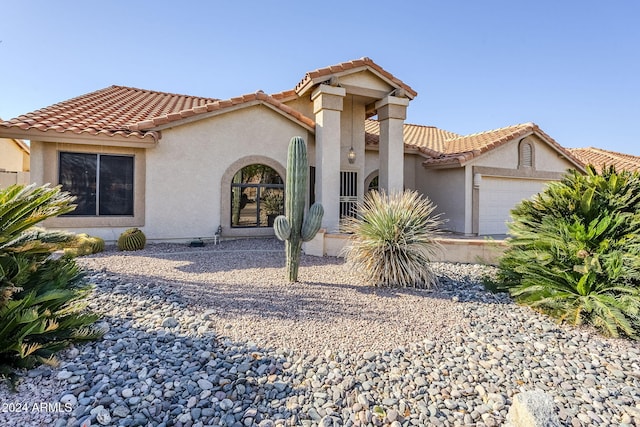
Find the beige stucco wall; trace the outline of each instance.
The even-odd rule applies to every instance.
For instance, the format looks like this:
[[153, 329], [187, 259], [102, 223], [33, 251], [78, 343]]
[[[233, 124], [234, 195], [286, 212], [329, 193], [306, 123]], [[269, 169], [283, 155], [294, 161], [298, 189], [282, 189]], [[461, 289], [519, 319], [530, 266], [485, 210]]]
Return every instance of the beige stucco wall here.
[[286, 105], [299, 112], [309, 118], [313, 120], [314, 118], [313, 107], [313, 103], [308, 95], [304, 97], [296, 98], [293, 100], [285, 102], [285, 106]]
[[364, 70], [360, 72], [339, 77], [339, 84], [342, 86], [352, 86], [367, 90], [373, 90], [387, 93], [393, 90], [394, 88], [386, 82], [368, 70]]
[[24, 171], [29, 171], [29, 154], [24, 151], [14, 140], [6, 138], [0, 138], [0, 170], [5, 169], [3, 170], [13, 172]]
[[12, 185], [27, 185], [31, 183], [30, 176], [30, 172], [6, 172], [0, 171], [0, 188], [5, 188]]
[[[524, 140], [532, 143], [534, 149], [535, 169], [539, 171], [564, 172], [572, 166], [566, 159], [562, 158], [559, 153], [535, 135], [531, 135]], [[519, 156], [519, 141], [512, 141], [488, 152], [484, 155], [480, 156], [471, 162], [475, 166], [481, 166], [517, 169]]]
[[374, 177], [371, 175], [377, 175], [379, 170], [379, 159], [377, 150], [365, 150], [365, 161], [364, 170], [365, 182], [368, 177]]
[[421, 161], [417, 161], [417, 156], [414, 154], [404, 154], [404, 165], [403, 174], [404, 176], [403, 181], [405, 190], [416, 190], [416, 164], [421, 167], [420, 165]]
[[[311, 147], [314, 142], [307, 130], [265, 106], [258, 105], [163, 131], [162, 138], [157, 147], [147, 151], [147, 182], [145, 231], [149, 237], [161, 240], [204, 238], [212, 237], [220, 224], [223, 228], [223, 236], [243, 235], [250, 231], [254, 235], [262, 233], [273, 234], [272, 229], [255, 230], [231, 229], [229, 222], [230, 181], [234, 173], [247, 164], [268, 162], [284, 176], [288, 143], [292, 136], [302, 136]], [[226, 174], [228, 183], [222, 182]]]
[[65, 151], [111, 154], [130, 154], [135, 156], [135, 217], [67, 217], [48, 220], [44, 225], [50, 228], [61, 228], [76, 232], [85, 232], [113, 242], [126, 227], [137, 226], [143, 230], [149, 240], [164, 241], [184, 241], [199, 237], [204, 238], [212, 237], [220, 224], [224, 227], [223, 237], [263, 234], [273, 234], [272, 229], [230, 229], [229, 212], [225, 223], [223, 211], [230, 210], [230, 184], [233, 174], [246, 165], [254, 163], [264, 163], [273, 167], [285, 178], [286, 160], [288, 143], [292, 136], [303, 136], [312, 152], [315, 140], [309, 131], [268, 107], [258, 105], [176, 127], [162, 130], [162, 137], [156, 147], [147, 149], [58, 143], [32, 142], [33, 180], [38, 183], [58, 184], [58, 152]]
[[418, 162], [416, 162], [416, 189], [427, 196], [437, 206], [434, 213], [441, 213], [443, 218], [448, 221], [442, 226], [446, 230], [456, 232], [463, 233], [465, 229], [465, 173], [464, 168], [438, 169], [426, 169]]

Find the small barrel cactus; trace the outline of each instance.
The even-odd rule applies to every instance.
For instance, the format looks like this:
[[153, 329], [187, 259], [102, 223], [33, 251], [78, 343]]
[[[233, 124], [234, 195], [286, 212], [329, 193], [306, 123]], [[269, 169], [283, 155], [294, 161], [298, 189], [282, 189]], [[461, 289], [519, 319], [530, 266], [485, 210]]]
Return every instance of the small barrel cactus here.
[[307, 188], [307, 182], [308, 164], [305, 141], [300, 137], [293, 137], [290, 142], [288, 150], [286, 183], [285, 188], [285, 215], [278, 216], [274, 222], [274, 231], [277, 238], [285, 241], [286, 263], [287, 275], [289, 282], [297, 282], [299, 262], [302, 243], [313, 239], [320, 228], [324, 211], [322, 205], [317, 202], [310, 207], [308, 214], [304, 217], [305, 196]]
[[92, 255], [93, 254], [103, 252], [105, 248], [105, 241], [101, 238], [96, 236], [92, 236], [89, 238], [91, 250]]
[[124, 251], [131, 251], [140, 250], [144, 248], [146, 243], [146, 237], [142, 231], [137, 228], [130, 228], [123, 232], [119, 237], [117, 242], [117, 246], [119, 250]]

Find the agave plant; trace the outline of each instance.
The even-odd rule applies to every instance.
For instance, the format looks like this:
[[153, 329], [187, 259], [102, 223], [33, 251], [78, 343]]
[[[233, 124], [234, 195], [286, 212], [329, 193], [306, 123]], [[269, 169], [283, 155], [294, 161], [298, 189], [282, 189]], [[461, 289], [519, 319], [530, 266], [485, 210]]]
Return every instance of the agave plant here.
[[353, 235], [344, 252], [347, 263], [364, 276], [368, 282], [377, 286], [429, 288], [436, 284], [437, 278], [430, 267], [430, 261], [443, 250], [434, 238], [443, 222], [440, 215], [434, 215], [435, 205], [427, 198], [415, 191], [393, 192], [389, 194], [371, 190], [357, 206], [357, 216], [345, 220], [344, 231]]
[[35, 227], [40, 221], [74, 210], [73, 197], [57, 188], [31, 186], [12, 186], [0, 191], [0, 374], [9, 374], [11, 366], [29, 367], [39, 362], [50, 363], [54, 362], [53, 353], [77, 340], [90, 339], [100, 335], [90, 327], [97, 317], [84, 310], [84, 300], [90, 288], [84, 281], [74, 261], [66, 257], [56, 260], [50, 258], [51, 253], [74, 240], [74, 235], [70, 233], [51, 231]]
[[640, 325], [640, 174], [623, 171], [618, 174], [614, 168], [606, 168], [599, 176], [593, 167], [588, 167], [586, 176], [572, 170], [562, 181], [550, 184], [547, 189], [532, 200], [521, 202], [512, 212], [509, 246], [500, 262], [499, 282], [519, 301], [568, 323], [578, 325], [585, 323], [595, 326], [605, 334], [616, 337], [622, 335], [637, 339]]

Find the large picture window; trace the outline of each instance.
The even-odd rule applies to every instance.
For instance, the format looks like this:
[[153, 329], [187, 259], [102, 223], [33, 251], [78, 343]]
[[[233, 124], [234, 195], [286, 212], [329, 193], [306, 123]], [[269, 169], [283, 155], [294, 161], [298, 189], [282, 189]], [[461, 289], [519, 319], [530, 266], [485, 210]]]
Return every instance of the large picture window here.
[[77, 208], [66, 216], [133, 216], [134, 212], [134, 156], [60, 152], [59, 162], [59, 182], [63, 189], [76, 197]]
[[234, 175], [231, 186], [231, 227], [272, 227], [275, 217], [284, 213], [284, 184], [279, 174], [271, 167], [261, 164], [253, 164], [243, 168]]

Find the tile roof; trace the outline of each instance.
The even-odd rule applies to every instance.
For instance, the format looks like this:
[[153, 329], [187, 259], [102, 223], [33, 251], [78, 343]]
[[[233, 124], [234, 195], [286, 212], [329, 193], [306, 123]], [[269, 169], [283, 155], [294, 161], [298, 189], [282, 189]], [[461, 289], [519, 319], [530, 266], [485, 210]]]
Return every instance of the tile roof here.
[[316, 122], [294, 109], [259, 90], [258, 92], [244, 95], [226, 100], [219, 100], [177, 112], [149, 118], [127, 126], [130, 131], [142, 131], [155, 128], [172, 122], [178, 120], [199, 114], [225, 110], [233, 107], [242, 106], [258, 103], [263, 103], [269, 105], [294, 118], [300, 122], [313, 129]]
[[620, 171], [624, 170], [631, 171], [640, 171], [640, 157], [592, 147], [585, 148], [569, 149], [572, 154], [585, 165], [592, 164], [599, 173], [606, 166], [614, 166], [616, 170]]
[[[442, 154], [444, 145], [447, 140], [459, 137], [458, 134], [431, 126], [426, 126], [411, 124], [404, 124], [403, 131], [403, 137], [406, 148], [412, 148], [417, 149], [428, 155], [433, 155], [437, 156]], [[373, 146], [378, 144], [380, 131], [379, 126], [379, 121], [369, 119], [365, 121], [365, 141], [366, 145]]]
[[215, 99], [165, 93], [115, 85], [49, 106], [4, 122], [0, 122], [0, 126], [7, 128], [17, 128], [24, 131], [33, 130], [48, 132], [83, 134], [109, 136], [118, 136], [144, 138], [149, 136], [156, 139], [157, 135], [146, 132], [131, 131], [128, 126], [149, 118], [175, 113], [216, 101]]
[[160, 136], [155, 128], [180, 120], [201, 114], [217, 111], [250, 103], [264, 103], [292, 117], [310, 128], [315, 126], [314, 121], [274, 98], [261, 92], [224, 100], [167, 93], [114, 85], [109, 87], [62, 102], [18, 117], [7, 121], [0, 121], [0, 127], [24, 131], [34, 130], [45, 132], [69, 133], [108, 136], [136, 137], [142, 139], [149, 137], [157, 141]]
[[307, 72], [303, 79], [295, 86], [295, 90], [298, 94], [307, 87], [328, 79], [331, 75], [340, 74], [349, 71], [354, 71], [360, 68], [372, 70], [396, 86], [405, 90], [408, 97], [412, 100], [418, 93], [409, 86], [379, 66], [368, 57], [364, 57], [359, 59], [341, 63]]
[[[570, 151], [558, 144], [555, 140], [545, 133], [535, 123], [524, 123], [478, 133], [466, 135], [461, 135], [433, 127], [404, 124], [403, 133], [406, 147], [417, 149], [428, 158], [423, 161], [423, 165], [443, 165], [456, 164], [461, 165], [489, 151], [515, 139], [522, 138], [531, 134], [536, 133], [546, 140], [549, 144], [575, 164], [581, 166], [583, 165], [574, 157]], [[379, 126], [376, 121], [368, 120], [365, 126], [365, 142], [369, 145], [377, 145], [379, 136]]]

